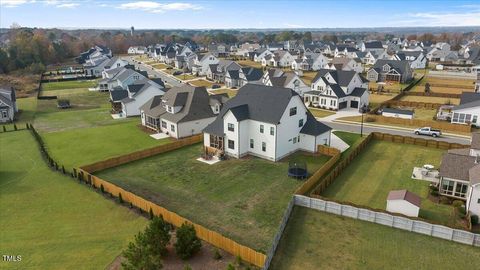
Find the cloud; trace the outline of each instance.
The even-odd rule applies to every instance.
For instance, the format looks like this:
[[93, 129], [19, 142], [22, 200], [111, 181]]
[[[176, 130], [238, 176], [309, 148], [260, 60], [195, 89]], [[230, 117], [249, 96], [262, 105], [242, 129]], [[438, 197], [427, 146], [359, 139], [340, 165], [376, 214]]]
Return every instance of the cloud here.
[[59, 8], [73, 8], [79, 6], [79, 4], [77, 3], [62, 3], [64, 4], [60, 4], [55, 7]]
[[[427, 12], [409, 13], [402, 16], [402, 19], [392, 21], [391, 25], [394, 26], [480, 26], [480, 20], [480, 5], [465, 5], [463, 6], [458, 6], [468, 10], [464, 11], [446, 12]], [[476, 7], [477, 9], [473, 8]]]
[[34, 0], [0, 0], [0, 6], [6, 7], [10, 8], [17, 7], [24, 4], [33, 3], [36, 1]]
[[163, 4], [158, 2], [150, 1], [141, 1], [137, 2], [122, 3], [118, 8], [122, 9], [139, 10], [154, 13], [162, 13], [166, 11], [174, 11], [195, 10], [199, 10], [203, 8], [203, 7], [194, 4], [188, 3], [169, 3]]

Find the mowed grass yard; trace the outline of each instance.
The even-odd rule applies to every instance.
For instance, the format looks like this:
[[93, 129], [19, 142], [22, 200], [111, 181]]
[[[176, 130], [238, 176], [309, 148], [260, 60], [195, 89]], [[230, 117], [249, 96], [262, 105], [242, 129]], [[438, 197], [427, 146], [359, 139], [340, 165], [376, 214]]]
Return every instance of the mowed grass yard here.
[[414, 167], [419, 167], [425, 164], [431, 164], [438, 168], [440, 163], [443, 150], [412, 145], [373, 140], [335, 180], [321, 196], [345, 202], [350, 202], [362, 206], [366, 206], [378, 209], [386, 210], [386, 199], [390, 190], [406, 189], [418, 195], [422, 198], [422, 203], [420, 211], [420, 217], [429, 220], [451, 226], [461, 226], [452, 206], [434, 203], [428, 199], [429, 181], [414, 180], [410, 178]]
[[97, 80], [74, 80], [72, 81], [52, 82], [42, 84], [42, 91], [52, 91], [70, 89], [85, 88], [89, 88], [93, 87], [97, 84]]
[[71, 178], [52, 171], [47, 167], [39, 152], [36, 142], [28, 131], [0, 133], [0, 229], [0, 236], [2, 255], [22, 255], [22, 262], [0, 262], [0, 269], [104, 269], [127, 245], [146, 224], [147, 220], [124, 207], [119, 206]]
[[310, 112], [312, 113], [314, 117], [321, 118], [328, 117], [326, 116], [334, 115], [335, 113], [335, 111], [324, 110], [322, 109], [309, 108]]
[[328, 269], [417, 269], [421, 270], [440, 269], [471, 269], [475, 265], [480, 265], [479, 249], [474, 247], [397, 229], [368, 222], [347, 218], [302, 207], [295, 207], [286, 228], [275, 255], [270, 270], [305, 270]]
[[460, 103], [460, 99], [454, 98], [433, 97], [429, 96], [412, 96], [406, 95], [399, 99], [402, 101], [421, 102], [429, 103], [448, 104], [457, 105]]
[[427, 76], [421, 83], [412, 89], [413, 92], [425, 92], [425, 85], [427, 82], [430, 84], [430, 88], [431, 92], [436, 93], [443, 93], [460, 94], [463, 92], [473, 92], [474, 90], [475, 81], [470, 79], [443, 78], [436, 76]]
[[[267, 252], [277, 230], [284, 211], [294, 191], [304, 182], [287, 177], [288, 160], [274, 163], [263, 159], [252, 157], [241, 159], [231, 159], [211, 165], [206, 164], [196, 160], [202, 153], [203, 145], [197, 144], [173, 151], [96, 173], [97, 176], [156, 203], [189, 219], [194, 222], [205, 226], [250, 247], [263, 252]], [[329, 158], [325, 156], [312, 156], [299, 153], [291, 156], [289, 160], [305, 161], [310, 172], [317, 171]]]
[[207, 88], [211, 88], [213, 84], [217, 84], [212, 82], [205, 80], [200, 79], [198, 80], [189, 81], [188, 83], [194, 86], [201, 87], [203, 86]]

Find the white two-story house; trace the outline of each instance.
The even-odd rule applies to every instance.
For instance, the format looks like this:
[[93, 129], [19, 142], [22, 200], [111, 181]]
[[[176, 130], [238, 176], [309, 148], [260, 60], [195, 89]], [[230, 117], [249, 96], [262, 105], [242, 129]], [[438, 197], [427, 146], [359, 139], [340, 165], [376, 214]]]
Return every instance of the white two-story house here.
[[322, 54], [320, 53], [313, 53], [307, 52], [305, 53], [304, 53], [303, 57], [299, 59], [295, 59], [291, 66], [292, 70], [312, 70], [316, 71], [320, 69], [322, 69], [326, 67], [328, 63], [328, 58]]
[[296, 56], [292, 55], [289, 51], [279, 50], [278, 50], [273, 53], [273, 55], [269, 55], [265, 56], [262, 60], [262, 66], [277, 67], [290, 67], [296, 58]]
[[273, 68], [266, 71], [263, 75], [261, 80], [262, 84], [268, 86], [272, 86], [291, 89], [298, 93], [301, 97], [307, 91], [311, 89], [300, 78], [296, 73], [292, 72], [287, 72], [280, 69]]
[[217, 64], [219, 63], [219, 59], [216, 57], [211, 53], [207, 53], [205, 54], [196, 54], [196, 59], [195, 57], [194, 63], [192, 67], [192, 73], [197, 75], [200, 76], [204, 76], [207, 74], [208, 70], [210, 67], [210, 65]]
[[339, 110], [349, 108], [361, 109], [369, 105], [368, 81], [359, 74], [353, 71], [345, 71], [322, 69], [317, 74], [312, 81], [311, 89], [312, 90], [304, 93], [304, 102], [308, 105], [333, 110]]
[[248, 84], [239, 89], [238, 94], [227, 102], [215, 120], [204, 129], [204, 142], [205, 152], [214, 155], [224, 154], [232, 157], [239, 158], [247, 155], [251, 155], [274, 161], [278, 161], [292, 153], [301, 150], [316, 153], [319, 145], [330, 145], [331, 128], [317, 121], [305, 106], [300, 96], [291, 89], [252, 84]]

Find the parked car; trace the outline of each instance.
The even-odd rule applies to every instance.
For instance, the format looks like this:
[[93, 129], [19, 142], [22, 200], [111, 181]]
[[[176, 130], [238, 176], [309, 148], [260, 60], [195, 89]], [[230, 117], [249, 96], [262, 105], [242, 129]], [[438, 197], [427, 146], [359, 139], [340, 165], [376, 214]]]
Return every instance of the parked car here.
[[217, 84], [213, 84], [212, 87], [212, 89], [216, 89], [221, 88], [221, 86]]
[[441, 130], [435, 129], [430, 128], [432, 127], [424, 127], [416, 129], [415, 128], [414, 133], [417, 135], [425, 135], [434, 137], [438, 137], [442, 135]]
[[174, 76], [180, 75], [184, 72], [180, 71], [176, 71], [172, 73]]

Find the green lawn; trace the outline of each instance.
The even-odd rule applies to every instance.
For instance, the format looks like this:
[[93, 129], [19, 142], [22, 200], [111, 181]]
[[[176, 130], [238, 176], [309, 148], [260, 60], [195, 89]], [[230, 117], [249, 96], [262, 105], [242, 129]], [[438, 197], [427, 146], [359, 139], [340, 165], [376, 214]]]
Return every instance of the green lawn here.
[[[303, 182], [287, 177], [288, 160], [276, 163], [259, 158], [251, 157], [240, 159], [231, 159], [210, 165], [197, 161], [202, 152], [203, 145], [197, 144], [191, 146], [124, 165], [97, 173], [98, 176], [135, 193], [210, 229], [216, 231], [252, 248], [265, 252], [267, 251], [276, 232], [284, 211], [293, 193]], [[312, 157], [300, 153], [289, 157], [293, 160], [306, 162], [311, 173], [316, 170], [328, 160], [327, 156]]]
[[43, 83], [42, 86], [42, 91], [63, 90], [67, 89], [86, 88], [94, 87], [97, 83], [97, 80], [78, 80], [74, 81], [70, 81], [56, 82]]
[[140, 124], [138, 119], [132, 119], [135, 121], [129, 120], [116, 120], [117, 124], [111, 124], [103, 126], [98, 126], [89, 128], [75, 129], [59, 132], [43, 133], [42, 136], [49, 150], [52, 157], [67, 168], [76, 167], [93, 163], [112, 157], [121, 155], [171, 142], [169, 138], [158, 140], [154, 139], [137, 127]]
[[[16, 118], [15, 124], [16, 124], [18, 128], [23, 128], [25, 127], [25, 123], [32, 123], [35, 115], [37, 105], [37, 101], [36, 97], [29, 97], [27, 98], [17, 98], [17, 106], [19, 110], [19, 111], [16, 116], [17, 120]], [[6, 126], [7, 130], [12, 130], [13, 128], [13, 124], [1, 124]]]
[[197, 78], [196, 76], [189, 74], [183, 74], [179, 75], [175, 75], [175, 77], [181, 80], [191, 80]]
[[422, 197], [422, 203], [420, 213], [420, 217], [447, 225], [456, 226], [458, 221], [454, 213], [454, 207], [441, 204], [437, 204], [427, 199], [429, 182], [411, 179], [412, 170], [414, 166], [422, 166], [425, 164], [432, 164], [438, 167], [440, 163], [441, 157], [444, 152], [443, 150], [412, 145], [373, 140], [368, 147], [364, 149], [346, 169], [342, 173], [326, 190], [321, 196], [338, 200], [379, 209], [386, 209], [386, 199], [390, 190], [402, 189], [406, 189]]
[[336, 114], [335, 113], [334, 111], [325, 110], [312, 108], [309, 108], [310, 112], [312, 113], [314, 117], [321, 118], [326, 117], [332, 115]]
[[286, 228], [275, 255], [270, 269], [275, 270], [355, 269], [416, 269], [420, 270], [441, 269], [473, 269], [475, 265], [480, 265], [479, 249], [474, 247], [388, 227], [377, 224], [352, 219], [301, 207], [295, 207]]
[[2, 254], [23, 256], [21, 262], [12, 263], [0, 261], [0, 269], [103, 269], [122, 251], [137, 232], [143, 229], [147, 221], [133, 212], [116, 204], [69, 177], [51, 171], [42, 159], [32, 135], [27, 131], [0, 133], [0, 238]]

